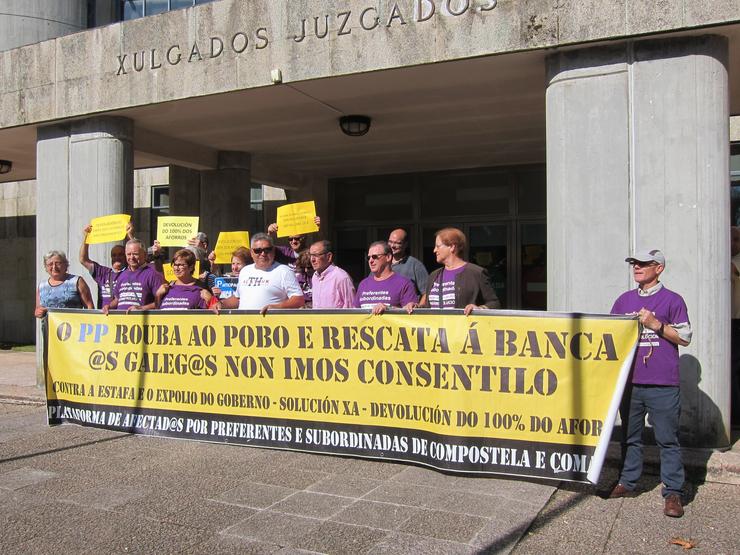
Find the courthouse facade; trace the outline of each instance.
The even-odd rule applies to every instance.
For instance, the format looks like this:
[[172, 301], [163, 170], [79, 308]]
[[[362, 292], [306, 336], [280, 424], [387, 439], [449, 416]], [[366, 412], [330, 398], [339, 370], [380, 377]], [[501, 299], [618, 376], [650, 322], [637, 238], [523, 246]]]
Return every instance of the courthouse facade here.
[[[99, 215], [133, 212], [141, 223], [162, 208], [172, 215], [200, 215], [202, 229], [214, 238], [220, 230], [263, 229], [271, 203], [260, 196], [264, 184], [284, 190], [287, 201], [315, 200], [323, 222], [321, 233], [337, 243], [340, 263], [357, 278], [365, 272], [363, 257], [367, 244], [401, 225], [410, 231], [412, 252], [433, 268], [433, 232], [446, 224], [461, 227], [471, 240], [470, 259], [489, 268], [505, 308], [607, 313], [618, 293], [634, 285], [624, 259], [634, 248], [661, 247], [668, 259], [664, 282], [685, 297], [696, 334], [693, 344], [682, 351], [681, 366], [685, 392], [683, 426], [688, 444], [727, 445], [729, 425], [730, 336], [729, 225], [738, 223], [740, 200], [731, 195], [730, 164], [740, 173], [740, 157], [733, 157], [732, 139], [740, 140], [740, 127], [731, 116], [740, 113], [740, 1], [732, 0], [656, 2], [624, 0], [568, 2], [500, 0], [214, 0], [126, 0], [37, 0], [9, 3], [18, 11], [0, 16], [0, 157], [13, 165], [0, 178], [5, 236], [12, 255], [0, 274], [3, 283], [23, 278], [29, 292], [44, 275], [40, 254], [55, 247], [76, 256], [84, 223]], [[30, 318], [33, 301], [23, 293], [2, 311], [4, 341], [9, 341], [13, 321]], [[369, 117], [368, 133], [353, 137], [340, 130], [339, 118], [350, 114]], [[136, 192], [147, 180], [145, 168], [163, 168], [165, 176], [143, 192], [147, 201], [135, 203]], [[92, 258], [106, 260], [108, 246], [94, 246]], [[25, 183], [35, 187], [23, 201]], [[8, 213], [11, 200], [20, 211]]]

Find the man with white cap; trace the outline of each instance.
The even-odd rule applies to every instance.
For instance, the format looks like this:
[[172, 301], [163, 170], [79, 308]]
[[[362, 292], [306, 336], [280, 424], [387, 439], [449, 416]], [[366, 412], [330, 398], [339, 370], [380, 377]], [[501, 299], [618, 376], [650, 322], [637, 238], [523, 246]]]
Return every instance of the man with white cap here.
[[686, 304], [681, 296], [663, 286], [659, 279], [665, 268], [665, 255], [658, 249], [639, 251], [624, 260], [632, 265], [633, 277], [639, 288], [624, 292], [614, 303], [611, 314], [636, 314], [642, 327], [640, 340], [633, 364], [631, 382], [627, 385], [620, 409], [623, 433], [622, 448], [622, 468], [618, 483], [609, 494], [611, 498], [633, 496], [643, 466], [642, 435], [646, 413], [650, 414], [661, 457], [661, 479], [663, 483], [664, 515], [672, 517], [683, 517], [682, 497], [684, 471], [678, 437], [680, 412], [679, 369], [678, 346], [688, 346], [692, 335]]

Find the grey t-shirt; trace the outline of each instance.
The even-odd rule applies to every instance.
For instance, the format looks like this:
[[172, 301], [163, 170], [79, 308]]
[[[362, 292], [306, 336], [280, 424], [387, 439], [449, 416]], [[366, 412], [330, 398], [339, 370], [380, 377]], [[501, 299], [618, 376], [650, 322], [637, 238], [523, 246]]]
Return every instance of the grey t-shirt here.
[[412, 256], [408, 256], [397, 262], [394, 260], [392, 264], [392, 271], [410, 279], [416, 288], [416, 292], [419, 296], [425, 292], [428, 277], [428, 273], [422, 262]]

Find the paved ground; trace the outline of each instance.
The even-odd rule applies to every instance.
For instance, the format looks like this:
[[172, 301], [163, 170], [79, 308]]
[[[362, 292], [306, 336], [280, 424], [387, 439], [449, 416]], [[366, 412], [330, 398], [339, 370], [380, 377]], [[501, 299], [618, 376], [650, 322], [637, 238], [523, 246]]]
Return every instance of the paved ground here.
[[[696, 542], [696, 553], [740, 553], [737, 520], [740, 509], [740, 486], [704, 480], [729, 474], [707, 471], [707, 463], [692, 466], [690, 499], [684, 519], [664, 518], [655, 466], [650, 464], [641, 486], [645, 493], [634, 499], [606, 500], [596, 495], [595, 488], [573, 484], [454, 476], [408, 465], [262, 449], [135, 436], [70, 425], [48, 428], [39, 394], [28, 377], [33, 356], [13, 357], [0, 355], [0, 552], [13, 553], [71, 552], [254, 553], [362, 553], [679, 553], [685, 550], [668, 542], [675, 537]], [[614, 456], [604, 472], [604, 485], [616, 476]]]

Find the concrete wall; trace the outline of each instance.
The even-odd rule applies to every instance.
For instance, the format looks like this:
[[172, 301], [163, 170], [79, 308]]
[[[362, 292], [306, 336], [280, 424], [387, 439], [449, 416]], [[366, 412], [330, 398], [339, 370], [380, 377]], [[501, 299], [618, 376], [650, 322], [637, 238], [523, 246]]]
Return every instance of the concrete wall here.
[[22, 46], [36, 43], [83, 30], [87, 28], [87, 0], [4, 0], [0, 5], [0, 52]]
[[[281, 69], [284, 83], [531, 49], [537, 49], [740, 21], [737, 0], [678, 0], [668, 3], [597, 0], [582, 2], [463, 0], [347, 1], [223, 0], [191, 8], [102, 27], [0, 54], [0, 128], [93, 114], [103, 111], [256, 87], [271, 86], [271, 69]], [[304, 21], [309, 28], [304, 36]]]

